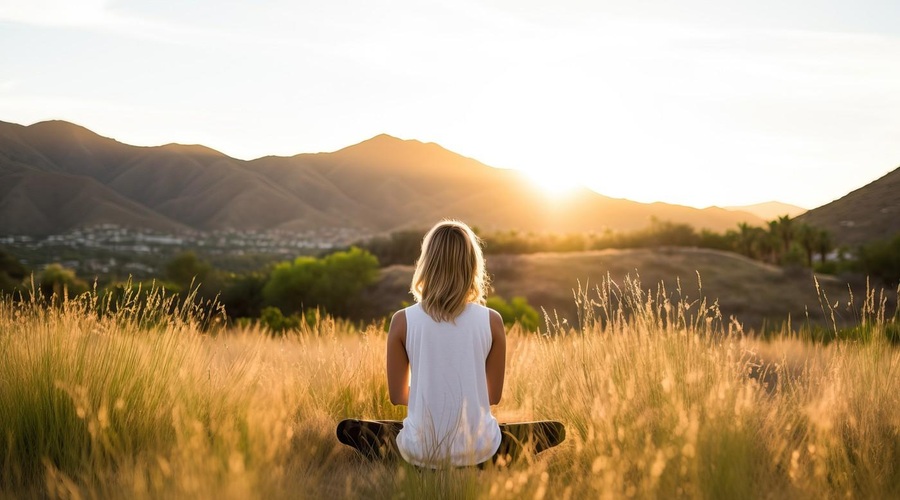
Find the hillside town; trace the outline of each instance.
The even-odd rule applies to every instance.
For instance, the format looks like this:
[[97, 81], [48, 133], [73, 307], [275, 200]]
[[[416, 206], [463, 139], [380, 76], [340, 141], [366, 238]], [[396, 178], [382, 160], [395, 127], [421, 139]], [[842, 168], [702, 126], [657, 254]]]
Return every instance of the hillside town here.
[[320, 228], [303, 231], [251, 231], [225, 230], [206, 232], [185, 232], [169, 234], [146, 229], [135, 229], [109, 224], [73, 229], [66, 233], [43, 236], [13, 235], [0, 236], [0, 246], [11, 249], [22, 262], [33, 269], [39, 269], [50, 263], [59, 263], [83, 276], [118, 274], [140, 278], [153, 276], [164, 262], [180, 252], [192, 251], [223, 263], [226, 268], [228, 262], [255, 259], [254, 262], [270, 260], [287, 260], [300, 255], [314, 255], [320, 252], [349, 245], [368, 236], [355, 228]]

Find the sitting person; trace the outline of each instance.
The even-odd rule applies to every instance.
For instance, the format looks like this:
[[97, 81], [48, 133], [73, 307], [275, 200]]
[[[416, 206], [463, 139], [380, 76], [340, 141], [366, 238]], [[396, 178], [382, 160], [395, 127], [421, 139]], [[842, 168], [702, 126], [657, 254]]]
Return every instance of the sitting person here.
[[391, 321], [386, 348], [387, 377], [390, 399], [393, 404], [408, 406], [407, 415], [403, 422], [347, 419], [340, 423], [337, 430], [339, 440], [373, 459], [398, 454], [412, 465], [428, 468], [451, 466], [482, 466], [488, 462], [507, 464], [520, 457], [526, 449], [538, 453], [558, 444], [565, 438], [565, 427], [558, 421], [499, 424], [490, 408], [500, 402], [505, 378], [506, 336], [501, 315], [484, 305], [488, 282], [480, 240], [465, 223], [447, 219], [435, 225], [425, 236], [410, 288], [417, 303], [394, 313]]

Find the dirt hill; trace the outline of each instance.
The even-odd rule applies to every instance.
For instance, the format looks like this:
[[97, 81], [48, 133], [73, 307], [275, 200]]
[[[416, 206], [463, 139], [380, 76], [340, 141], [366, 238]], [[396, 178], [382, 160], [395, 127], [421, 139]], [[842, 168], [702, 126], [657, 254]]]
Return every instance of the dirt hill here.
[[[554, 313], [571, 324], [579, 319], [574, 295], [579, 286], [590, 291], [588, 296], [597, 299], [595, 287], [608, 277], [621, 286], [626, 278], [638, 279], [644, 290], [656, 291], [659, 284], [665, 284], [666, 296], [675, 298], [680, 283], [682, 295], [691, 301], [705, 297], [710, 304], [717, 302], [726, 322], [733, 316], [747, 331], [780, 326], [790, 318], [795, 327], [803, 323], [826, 324], [830, 319], [823, 312], [813, 275], [808, 271], [791, 271], [757, 262], [732, 253], [700, 249], [669, 248], [654, 250], [645, 249], [505, 256], [488, 256], [488, 272], [493, 276], [494, 294], [508, 299], [523, 295], [533, 307]], [[405, 301], [411, 303], [413, 299], [408, 292], [413, 266], [393, 266], [383, 270], [380, 280], [366, 298], [371, 307], [367, 313], [371, 318], [387, 315]], [[863, 295], [865, 283], [849, 282], [829, 276], [817, 276], [826, 301], [848, 303], [848, 285], [857, 298]], [[848, 311], [838, 311], [837, 322], [854, 323], [856, 317]]]

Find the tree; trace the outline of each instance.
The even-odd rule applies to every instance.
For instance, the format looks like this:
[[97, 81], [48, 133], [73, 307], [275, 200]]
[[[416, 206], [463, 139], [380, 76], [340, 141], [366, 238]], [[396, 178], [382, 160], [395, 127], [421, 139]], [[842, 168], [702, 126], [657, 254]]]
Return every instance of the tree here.
[[48, 264], [41, 273], [38, 279], [38, 287], [42, 296], [48, 300], [54, 297], [61, 297], [65, 295], [74, 296], [87, 292], [89, 288], [86, 282], [78, 278], [73, 270], [66, 268], [59, 264]]
[[226, 283], [220, 297], [221, 302], [230, 317], [235, 318], [246, 317], [250, 318], [259, 316], [264, 303], [263, 290], [269, 276], [261, 272], [253, 272], [251, 273], [231, 276]]
[[290, 313], [296, 312], [312, 305], [313, 299], [317, 294], [315, 288], [320, 281], [319, 275], [322, 266], [316, 258], [307, 256], [296, 257], [293, 262], [282, 262], [275, 266], [262, 290], [263, 301], [265, 305], [276, 307], [280, 310]]
[[275, 306], [286, 313], [298, 312], [308, 308], [323, 307], [328, 313], [339, 316], [351, 314], [359, 299], [360, 292], [378, 277], [378, 260], [370, 253], [357, 247], [353, 247], [346, 251], [336, 252], [322, 258], [300, 256], [292, 262], [283, 262], [276, 265], [262, 290], [265, 305]]
[[697, 245], [702, 248], [708, 248], [726, 251], [731, 251], [736, 245], [735, 233], [732, 231], [721, 234], [705, 228], [701, 230], [698, 238]]
[[824, 264], [828, 253], [832, 251], [834, 247], [831, 235], [827, 230], [821, 229], [803, 223], [796, 226], [795, 231], [796, 239], [797, 243], [801, 246], [805, 254], [806, 262], [807, 266], [812, 267], [815, 255], [819, 255], [820, 262]]
[[788, 215], [784, 215], [775, 220], [769, 222], [770, 235], [781, 245], [775, 247], [775, 251], [774, 262], [776, 263], [782, 258], [787, 256], [790, 251], [790, 247], [794, 240], [796, 235], [796, 231], [792, 220]]
[[814, 245], [816, 251], [820, 257], [820, 261], [823, 265], [826, 261], [827, 256], [834, 248], [834, 243], [830, 232], [823, 229], [818, 229], [816, 233]]
[[698, 240], [697, 236], [692, 226], [684, 223], [676, 223], [669, 221], [661, 221], [653, 217], [649, 228], [646, 232], [644, 239], [643, 246], [695, 246]]
[[18, 288], [23, 282], [28, 272], [24, 265], [15, 257], [11, 254], [0, 250], [0, 292], [7, 291], [12, 291]]
[[286, 330], [299, 328], [300, 324], [300, 318], [296, 313], [289, 316], [284, 316], [280, 309], [276, 307], [270, 306], [265, 308], [261, 311], [260, 318], [261, 323], [267, 327], [273, 334], [282, 334]]
[[738, 224], [739, 231], [730, 231], [726, 234], [733, 243], [732, 249], [741, 254], [753, 259], [759, 260], [770, 261], [774, 259], [773, 253], [775, 246], [773, 242], [773, 236], [762, 227], [752, 226], [746, 223]]
[[321, 282], [318, 287], [318, 300], [314, 304], [324, 306], [326, 310], [335, 315], [344, 316], [351, 314], [357, 305], [360, 293], [365, 287], [374, 282], [378, 275], [379, 262], [372, 254], [357, 247], [353, 247], [347, 251], [334, 253], [326, 256], [321, 260], [322, 270], [320, 276]]
[[755, 250], [754, 252], [758, 259], [774, 264], [777, 264], [779, 259], [779, 242], [777, 236], [771, 232], [760, 229], [758, 237], [755, 241]]
[[356, 246], [365, 249], [374, 255], [382, 266], [387, 266], [397, 264], [409, 265], [414, 263], [419, 254], [425, 230], [403, 230], [392, 233], [388, 236], [378, 236]]
[[487, 307], [496, 310], [501, 316], [505, 325], [509, 327], [518, 322], [525, 329], [529, 331], [536, 331], [540, 323], [540, 317], [538, 313], [534, 308], [530, 306], [525, 298], [520, 296], [513, 297], [509, 302], [499, 296], [494, 296], [487, 299], [486, 303]]
[[738, 224], [738, 232], [731, 231], [730, 233], [734, 234], [735, 250], [742, 255], [753, 258], [754, 254], [755, 241], [757, 236], [757, 228], [752, 226], [745, 222], [743, 222]]
[[885, 285], [892, 287], [897, 286], [900, 281], [900, 233], [891, 238], [879, 241], [861, 247], [858, 260], [862, 271], [868, 276], [879, 280]]
[[812, 268], [813, 262], [813, 258], [816, 248], [818, 233], [816, 229], [806, 223], [797, 225], [796, 231], [797, 241], [804, 251], [807, 266]]
[[166, 264], [165, 269], [165, 277], [183, 290], [188, 290], [192, 285], [196, 287], [200, 284], [206, 282], [211, 272], [212, 268], [210, 264], [202, 260], [192, 251], [186, 251], [177, 255]]

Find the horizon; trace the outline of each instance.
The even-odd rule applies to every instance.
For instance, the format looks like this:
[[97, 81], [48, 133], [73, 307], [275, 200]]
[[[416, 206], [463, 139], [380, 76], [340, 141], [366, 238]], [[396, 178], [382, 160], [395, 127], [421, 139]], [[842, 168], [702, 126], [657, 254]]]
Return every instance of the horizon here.
[[[381, 137], [386, 137], [403, 142], [417, 142], [421, 144], [433, 144], [462, 157], [466, 156], [451, 150], [437, 143], [421, 141], [413, 138], [408, 139], [400, 138], [384, 132], [358, 142], [344, 146], [332, 151], [302, 152], [289, 155], [264, 155], [259, 157], [247, 159], [237, 158], [217, 149], [201, 144], [178, 142], [144, 146], [131, 144], [120, 141], [114, 137], [105, 136], [79, 124], [59, 119], [52, 119], [26, 124], [4, 122], [25, 127], [46, 123], [58, 122], [81, 128], [106, 139], [114, 140], [128, 146], [139, 147], [159, 148], [169, 146], [196, 147], [208, 148], [227, 157], [240, 161], [252, 161], [273, 156], [288, 158], [292, 156], [310, 154], [331, 154], [350, 147], [356, 146]], [[756, 203], [740, 206], [736, 205], [726, 206], [717, 206], [713, 205], [699, 209], [712, 208], [737, 209], [775, 204], [787, 205], [793, 209], [799, 209], [807, 211], [817, 207], [807, 208], [775, 200], [767, 200]], [[476, 158], [467, 157], [481, 163], [486, 167], [507, 170], [515, 170], [485, 164]], [[599, 194], [605, 195], [585, 186], [579, 186]], [[557, 196], [561, 193], [550, 191], [549, 196]], [[528, 172], [520, 172], [527, 177]], [[566, 196], [564, 191], [561, 196]]]
[[200, 144], [238, 159], [335, 151], [384, 133], [397, 138], [431, 142], [492, 167], [521, 170], [564, 197], [566, 188], [578, 184], [604, 195], [646, 203], [661, 202], [698, 208], [745, 206], [775, 201], [809, 209], [824, 205], [895, 170], [900, 163], [900, 65], [900, 28], [889, 21], [900, 16], [900, 6], [876, 1], [849, 6], [837, 1], [759, 2], [751, 6], [693, 0], [676, 8], [661, 2], [616, 3], [567, 1], [550, 7], [537, 2], [460, 2], [448, 5], [408, 1], [382, 5], [352, 0], [340, 5], [285, 4], [265, 8], [198, 1], [177, 9], [148, 2], [38, 0], [26, 3], [0, 0], [0, 44], [20, 49], [0, 54], [0, 119], [26, 125], [57, 118], [131, 145]]

